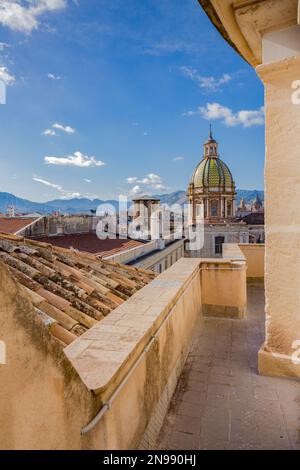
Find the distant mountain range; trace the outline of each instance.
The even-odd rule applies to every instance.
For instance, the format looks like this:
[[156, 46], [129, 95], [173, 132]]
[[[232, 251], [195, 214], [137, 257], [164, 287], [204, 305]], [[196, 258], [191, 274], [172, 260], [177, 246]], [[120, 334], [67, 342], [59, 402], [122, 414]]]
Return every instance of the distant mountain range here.
[[[182, 205], [187, 202], [186, 191], [177, 191], [169, 194], [157, 195], [161, 202], [166, 204], [171, 205], [176, 203]], [[258, 195], [262, 202], [264, 199], [264, 191], [260, 190], [246, 190], [240, 189], [242, 190], [237, 190], [236, 200], [238, 204], [243, 197], [246, 204], [251, 204]]]
[[[117, 208], [119, 202], [115, 200], [102, 200], [98, 199], [92, 200], [85, 198], [77, 198], [66, 200], [58, 199], [42, 203], [34, 202], [17, 197], [12, 194], [4, 192], [0, 192], [0, 213], [7, 213], [7, 207], [11, 205], [15, 206], [17, 213], [31, 213], [50, 214], [55, 211], [59, 211], [62, 213], [69, 213], [76, 214], [83, 213], [88, 214], [92, 210], [96, 210], [100, 204], [110, 204]], [[176, 192], [156, 196], [165, 204], [171, 205], [176, 203], [182, 205], [187, 201], [185, 191], [176, 191]], [[237, 203], [244, 197], [246, 204], [250, 204], [255, 198], [257, 194], [263, 202], [264, 198], [264, 191], [258, 190], [237, 190]]]

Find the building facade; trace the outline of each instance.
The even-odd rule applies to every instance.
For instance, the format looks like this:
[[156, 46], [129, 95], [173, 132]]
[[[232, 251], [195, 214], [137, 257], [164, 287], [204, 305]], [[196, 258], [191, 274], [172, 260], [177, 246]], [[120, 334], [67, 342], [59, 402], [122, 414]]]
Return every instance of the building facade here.
[[[188, 189], [187, 196], [189, 203], [189, 224], [197, 228], [203, 223], [203, 247], [199, 250], [190, 250], [187, 244], [186, 256], [206, 257], [222, 257], [222, 247], [224, 243], [263, 243], [265, 238], [263, 217], [256, 217], [254, 213], [263, 213], [262, 203], [258, 197], [253, 201], [250, 211], [246, 210], [245, 202], [243, 200], [237, 212], [235, 207], [236, 187], [230, 168], [220, 159], [218, 148], [218, 142], [214, 139], [210, 128], [209, 138], [204, 144], [204, 154], [202, 160], [197, 166], [192, 176]], [[253, 218], [244, 217], [253, 213]]]

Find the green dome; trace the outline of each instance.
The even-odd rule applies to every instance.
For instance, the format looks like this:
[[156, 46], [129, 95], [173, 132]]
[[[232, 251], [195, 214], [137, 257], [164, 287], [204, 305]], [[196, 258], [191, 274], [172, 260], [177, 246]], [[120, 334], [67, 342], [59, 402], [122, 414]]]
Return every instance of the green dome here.
[[225, 163], [217, 157], [208, 157], [203, 159], [197, 167], [193, 175], [191, 183], [194, 184], [194, 187], [199, 188], [206, 187], [204, 188], [215, 187], [230, 188], [234, 187], [234, 183], [232, 175], [229, 169]]

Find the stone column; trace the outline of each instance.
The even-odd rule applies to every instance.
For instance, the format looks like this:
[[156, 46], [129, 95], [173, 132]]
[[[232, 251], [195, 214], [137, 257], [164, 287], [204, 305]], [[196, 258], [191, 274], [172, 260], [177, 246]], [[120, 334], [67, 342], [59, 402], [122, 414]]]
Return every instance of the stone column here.
[[266, 245], [265, 276], [266, 298], [266, 341], [259, 353], [259, 369], [260, 373], [269, 375], [300, 376], [300, 352], [300, 55], [290, 58], [257, 67], [257, 71], [265, 85], [266, 121], [266, 163], [265, 167]]
[[235, 217], [236, 209], [236, 202], [234, 198], [232, 201], [232, 216]]

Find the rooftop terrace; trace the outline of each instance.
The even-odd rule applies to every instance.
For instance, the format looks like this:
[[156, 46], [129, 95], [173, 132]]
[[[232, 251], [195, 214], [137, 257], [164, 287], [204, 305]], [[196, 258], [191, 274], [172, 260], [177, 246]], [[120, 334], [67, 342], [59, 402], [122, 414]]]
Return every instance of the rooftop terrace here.
[[264, 290], [262, 286], [249, 286], [248, 291], [248, 305], [246, 318], [242, 320], [231, 320], [211, 318], [205, 319], [203, 328], [196, 337], [180, 378], [160, 435], [157, 444], [157, 448], [177, 450], [188, 449], [214, 450], [227, 449], [258, 449], [300, 449], [299, 435], [300, 401], [299, 381], [273, 377], [265, 377], [258, 374], [257, 365], [257, 353], [264, 341]]

